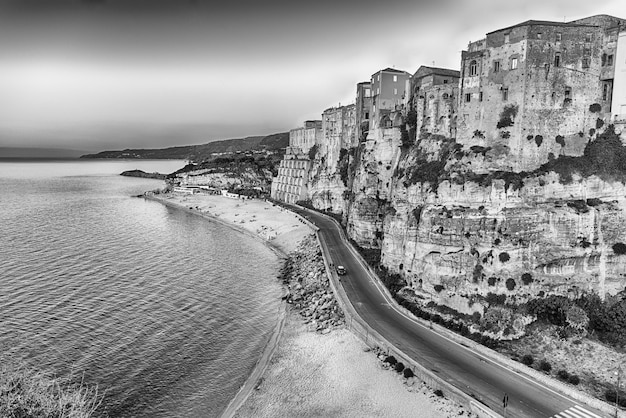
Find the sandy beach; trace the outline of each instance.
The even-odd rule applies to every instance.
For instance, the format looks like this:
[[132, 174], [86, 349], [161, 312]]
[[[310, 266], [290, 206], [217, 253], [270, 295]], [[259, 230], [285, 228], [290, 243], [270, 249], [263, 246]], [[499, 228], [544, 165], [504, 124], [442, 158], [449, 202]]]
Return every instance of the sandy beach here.
[[[309, 321], [305, 321], [294, 305], [287, 305], [285, 318], [276, 345], [266, 348], [266, 354], [251, 377], [223, 416], [250, 417], [283, 417], [288, 416], [311, 417], [436, 417], [469, 416], [463, 408], [448, 400], [435, 395], [433, 391], [416, 378], [406, 379], [391, 369], [373, 352], [344, 326], [335, 327], [321, 332]], [[154, 196], [157, 200], [215, 218], [222, 222], [246, 231], [266, 241], [286, 254], [296, 251], [299, 243], [312, 234], [312, 230], [294, 214], [270, 203], [260, 200], [238, 200], [219, 196], [171, 193]]]

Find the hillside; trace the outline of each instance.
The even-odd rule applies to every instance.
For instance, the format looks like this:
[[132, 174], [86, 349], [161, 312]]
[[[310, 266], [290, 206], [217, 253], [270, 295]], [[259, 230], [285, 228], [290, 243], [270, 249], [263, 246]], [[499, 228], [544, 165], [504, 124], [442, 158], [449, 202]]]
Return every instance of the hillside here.
[[122, 159], [188, 159], [192, 161], [201, 161], [210, 159], [213, 153], [231, 153], [253, 151], [270, 151], [283, 149], [288, 145], [289, 135], [288, 131], [264, 136], [253, 136], [244, 138], [220, 140], [199, 145], [194, 145], [173, 147], [158, 149], [128, 149], [122, 150], [104, 151], [94, 154], [89, 154], [83, 155], [79, 158], [86, 159], [111, 159], [115, 158]]

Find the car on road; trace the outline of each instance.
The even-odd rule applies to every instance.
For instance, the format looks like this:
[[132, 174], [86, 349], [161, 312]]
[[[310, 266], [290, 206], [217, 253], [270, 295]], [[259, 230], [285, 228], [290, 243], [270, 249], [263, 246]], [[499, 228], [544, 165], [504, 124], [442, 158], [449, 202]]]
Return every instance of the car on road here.
[[346, 274], [346, 270], [344, 266], [340, 265], [337, 265], [336, 268], [337, 274], [340, 275], [344, 275]]

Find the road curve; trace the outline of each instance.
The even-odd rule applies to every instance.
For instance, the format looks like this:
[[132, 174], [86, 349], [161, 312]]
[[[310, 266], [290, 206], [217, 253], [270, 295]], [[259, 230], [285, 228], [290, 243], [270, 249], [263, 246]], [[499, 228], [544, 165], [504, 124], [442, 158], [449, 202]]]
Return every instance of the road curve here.
[[[374, 329], [397, 348], [419, 363], [469, 395], [484, 403], [494, 411], [509, 417], [569, 417], [592, 418], [607, 416], [587, 406], [581, 406], [575, 401], [529, 378], [507, 369], [470, 349], [434, 332], [420, 322], [396, 309], [380, 288], [381, 284], [367, 269], [342, 238], [339, 228], [335, 222], [321, 214], [295, 207], [291, 209], [306, 217], [319, 228], [319, 236], [328, 250], [332, 263], [344, 265], [348, 273], [340, 279], [350, 301], [359, 315]], [[503, 399], [508, 394], [508, 406], [504, 412]]]

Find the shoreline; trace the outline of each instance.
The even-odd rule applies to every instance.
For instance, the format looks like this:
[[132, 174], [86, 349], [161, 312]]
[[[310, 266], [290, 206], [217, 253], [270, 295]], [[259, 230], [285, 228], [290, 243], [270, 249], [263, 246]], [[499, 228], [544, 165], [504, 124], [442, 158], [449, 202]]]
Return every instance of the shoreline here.
[[144, 197], [150, 200], [202, 216], [262, 241], [283, 258], [283, 267], [287, 268], [283, 281], [286, 301], [281, 302], [278, 321], [253, 370], [219, 417], [231, 417], [318, 416], [359, 417], [414, 416], [413, 411], [420, 410], [425, 417], [474, 416], [449, 399], [438, 396], [426, 383], [416, 378], [405, 378], [383, 361], [386, 356], [368, 347], [346, 325], [341, 309], [337, 310], [337, 304], [328, 281], [321, 250], [310, 225], [293, 213], [269, 202], [261, 201], [239, 201], [220, 196], [169, 194]]
[[[254, 367], [236, 394], [218, 416], [222, 418], [232, 418], [252, 394], [254, 389], [260, 384], [277, 349], [283, 334], [288, 315], [286, 302], [281, 301], [279, 308], [279, 317], [270, 337]], [[160, 197], [164, 195], [145, 194], [141, 197], [147, 200], [158, 202], [168, 207], [194, 214], [202, 217], [210, 222], [214, 222], [232, 229], [249, 237], [261, 241], [269, 248], [278, 255], [281, 265], [285, 264], [288, 253], [295, 250], [286, 245], [280, 246], [246, 228], [197, 209], [193, 209], [179, 201], [175, 201], [172, 195], [168, 198]], [[308, 230], [307, 234], [297, 238], [297, 246], [312, 230], [306, 223], [302, 225]], [[283, 291], [287, 290], [286, 286], [282, 284]], [[288, 212], [291, 216], [296, 217], [292, 213]], [[286, 233], [295, 233], [295, 230]], [[176, 196], [181, 198], [184, 196]]]

